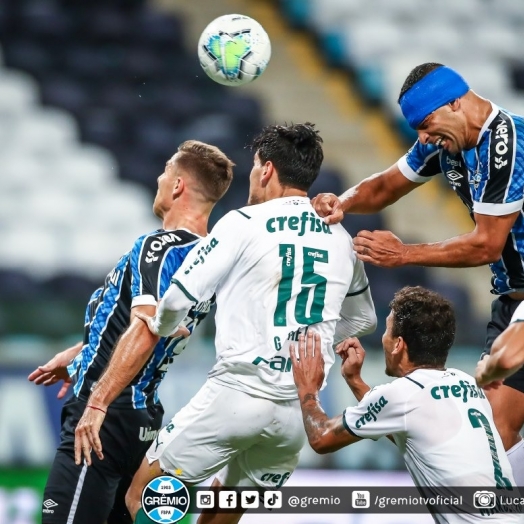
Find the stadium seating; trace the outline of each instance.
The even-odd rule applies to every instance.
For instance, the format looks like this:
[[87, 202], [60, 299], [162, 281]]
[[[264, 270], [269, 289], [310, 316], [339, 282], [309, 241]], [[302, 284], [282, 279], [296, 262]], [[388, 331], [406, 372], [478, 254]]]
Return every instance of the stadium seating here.
[[347, 69], [354, 77], [364, 98], [369, 102], [382, 105], [394, 124], [409, 143], [415, 136], [399, 117], [399, 110], [396, 101], [403, 81], [411, 69], [419, 63], [431, 61], [441, 62], [458, 69], [480, 95], [491, 98], [498, 104], [510, 110], [519, 111], [524, 105], [524, 95], [517, 90], [524, 86], [517, 80], [524, 69], [520, 48], [520, 41], [524, 26], [524, 13], [520, 0], [506, 0], [494, 2], [482, 0], [444, 0], [438, 3], [438, 8], [429, 0], [401, 0], [392, 2], [387, 0], [371, 0], [364, 2], [353, 0], [280, 0], [281, 7], [290, 22], [296, 27], [307, 29], [315, 34], [328, 62]]
[[[43, 296], [73, 302], [81, 320], [80, 306], [89, 298], [85, 289], [99, 283], [118, 258], [139, 234], [159, 227], [150, 210], [157, 178], [181, 141], [192, 138], [214, 143], [235, 159], [237, 179], [229, 193], [213, 214], [213, 222], [230, 209], [246, 205], [252, 153], [243, 148], [264, 123], [261, 102], [245, 95], [233, 93], [204, 77], [195, 56], [185, 51], [182, 19], [152, 10], [145, 2], [79, 2], [8, 0], [0, 6], [0, 43], [2, 47], [0, 77], [0, 266], [1, 308], [9, 308], [9, 301], [32, 302], [34, 311]], [[24, 326], [0, 322], [0, 332], [39, 332], [29, 325], [34, 316], [28, 315]], [[64, 334], [80, 328], [60, 321]], [[338, 174], [328, 177], [336, 183]], [[342, 187], [339, 181], [333, 191]]]
[[[74, 303], [73, 310], [80, 312], [88, 294], [139, 234], [159, 226], [151, 212], [152, 196], [156, 190], [156, 180], [179, 143], [190, 138], [211, 142], [222, 148], [237, 163], [234, 185], [212, 214], [212, 224], [228, 210], [246, 205], [252, 156], [246, 146], [266, 120], [261, 100], [213, 83], [203, 75], [194, 54], [185, 49], [183, 19], [155, 11], [145, 1], [70, 2], [58, 0], [6, 0], [0, 11], [0, 39], [3, 67], [0, 71], [0, 210], [0, 289], [15, 290], [20, 285], [21, 297], [34, 298], [23, 283], [36, 280], [46, 296]], [[335, 63], [353, 63], [370, 87], [370, 100], [391, 92], [390, 83], [399, 82], [389, 61], [379, 59], [386, 48], [393, 61], [393, 49], [410, 40], [405, 30], [385, 21], [376, 27], [365, 23], [365, 12], [372, 11], [355, 0], [302, 0], [282, 3], [296, 24], [316, 30], [323, 45], [332, 51]], [[387, 313], [387, 305], [394, 291], [405, 284], [429, 283], [426, 270], [392, 272], [368, 268], [381, 322]], [[340, 194], [346, 185], [339, 173], [326, 166], [310, 193], [329, 192]], [[387, 228], [382, 215], [348, 218], [344, 224], [353, 235], [363, 228]], [[400, 20], [410, 12], [411, 1], [381, 3], [382, 8]], [[69, 334], [79, 326], [61, 322], [52, 333]], [[13, 332], [13, 324], [0, 321], [0, 333]], [[371, 338], [379, 345], [381, 332]], [[8, 285], [8, 275], [19, 275]], [[25, 330], [38, 332], [36, 325]]]

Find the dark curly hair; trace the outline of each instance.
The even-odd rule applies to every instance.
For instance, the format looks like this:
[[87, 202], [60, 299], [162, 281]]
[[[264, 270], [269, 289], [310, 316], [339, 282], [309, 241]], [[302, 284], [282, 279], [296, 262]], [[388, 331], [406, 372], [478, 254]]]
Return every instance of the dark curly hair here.
[[439, 294], [433, 291], [419, 286], [415, 287], [405, 287], [398, 291], [389, 305], [392, 312], [392, 337], [402, 337], [406, 343], [409, 360], [417, 366], [440, 367], [444, 366], [450, 349], [454, 341], [456, 327], [454, 311], [451, 303]]
[[314, 124], [307, 122], [302, 124], [280, 125], [270, 125], [265, 127], [258, 136], [256, 136], [251, 145], [251, 150], [257, 153], [262, 163], [271, 161], [275, 167], [278, 174], [279, 182], [283, 185], [307, 191], [318, 176], [323, 159], [322, 140]]
[[419, 81], [429, 73], [435, 69], [443, 66], [443, 64], [432, 62], [419, 65], [412, 69], [404, 82], [402, 87], [398, 99], [399, 104], [400, 100], [405, 93]]

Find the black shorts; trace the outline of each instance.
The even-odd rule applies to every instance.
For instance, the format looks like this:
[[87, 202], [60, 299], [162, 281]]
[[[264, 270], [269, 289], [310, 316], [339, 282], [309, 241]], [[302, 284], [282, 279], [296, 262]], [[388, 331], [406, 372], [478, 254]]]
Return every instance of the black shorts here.
[[92, 466], [82, 464], [77, 466], [74, 461], [74, 434], [76, 426], [85, 409], [86, 403], [74, 396], [64, 404], [61, 416], [61, 440], [45, 487], [42, 511], [42, 524], [114, 524], [131, 524], [132, 520], [125, 505], [125, 495], [135, 472], [139, 467], [146, 452], [162, 425], [163, 409], [160, 404], [144, 409], [129, 409], [109, 408], [100, 432], [104, 457], [102, 461], [92, 452]]
[[[487, 333], [486, 338], [485, 353], [490, 353], [492, 345], [497, 336], [507, 328], [514, 312], [521, 302], [504, 295], [503, 295], [492, 301], [492, 312], [491, 319], [487, 326]], [[504, 380], [504, 384], [524, 393], [524, 366], [514, 374]]]

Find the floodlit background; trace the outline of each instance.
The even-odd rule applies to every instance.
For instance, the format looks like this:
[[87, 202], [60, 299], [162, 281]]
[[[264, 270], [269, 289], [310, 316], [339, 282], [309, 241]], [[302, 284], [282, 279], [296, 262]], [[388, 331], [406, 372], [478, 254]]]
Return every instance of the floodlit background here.
[[[213, 214], [213, 224], [224, 212], [246, 204], [252, 155], [245, 147], [265, 123], [313, 121], [317, 124], [325, 141], [325, 164], [311, 192], [340, 192], [365, 177], [394, 163], [413, 142], [413, 134], [403, 122], [395, 99], [410, 68], [423, 62], [438, 61], [457, 68], [478, 93], [515, 112], [524, 113], [524, 69], [518, 40], [524, 29], [524, 4], [517, 0], [295, 0], [0, 0], [0, 524], [30, 524], [38, 522], [42, 487], [58, 441], [60, 404], [55, 398], [57, 390], [38, 388], [25, 381], [28, 372], [80, 338], [87, 298], [137, 236], [159, 227], [151, 209], [158, 174], [183, 140], [197, 139], [219, 145], [237, 164], [233, 185]], [[369, 352], [364, 374], [371, 385], [386, 381], [380, 339], [392, 294], [402, 286], [420, 284], [441, 292], [455, 303], [459, 328], [450, 363], [471, 373], [481, 350], [491, 301], [488, 268], [462, 270], [414, 268], [382, 269], [367, 267], [379, 317], [378, 332], [362, 340]], [[266, 72], [253, 84], [235, 89], [217, 85], [205, 76], [198, 63], [195, 47], [201, 30], [216, 16], [236, 12], [254, 17], [265, 27], [272, 41], [273, 56]], [[442, 180], [431, 182], [378, 215], [346, 217], [345, 225], [353, 235], [361, 229], [391, 229], [405, 241], [437, 241], [471, 229], [466, 211]], [[366, 441], [331, 455], [318, 456], [305, 447], [296, 481], [357, 484], [409, 483], [401, 458], [391, 443]], [[214, 359], [212, 318], [173, 365], [160, 391], [168, 417], [177, 411], [203, 383]], [[322, 399], [330, 416], [355, 402], [335, 367]], [[292, 518], [273, 516], [272, 522], [368, 524], [377, 520], [357, 515]], [[382, 516], [379, 522], [408, 522], [408, 518]]]

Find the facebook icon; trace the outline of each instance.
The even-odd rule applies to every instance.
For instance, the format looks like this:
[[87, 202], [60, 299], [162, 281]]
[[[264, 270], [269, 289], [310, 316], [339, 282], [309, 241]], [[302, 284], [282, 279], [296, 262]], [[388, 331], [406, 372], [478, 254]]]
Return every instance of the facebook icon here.
[[229, 509], [236, 508], [237, 502], [237, 491], [219, 491], [219, 508], [225, 509]]

